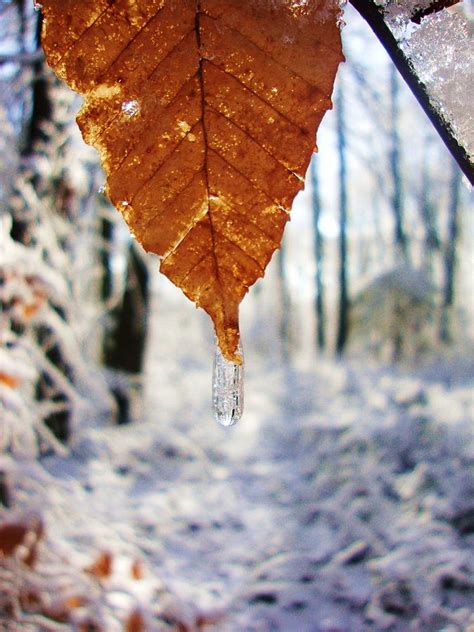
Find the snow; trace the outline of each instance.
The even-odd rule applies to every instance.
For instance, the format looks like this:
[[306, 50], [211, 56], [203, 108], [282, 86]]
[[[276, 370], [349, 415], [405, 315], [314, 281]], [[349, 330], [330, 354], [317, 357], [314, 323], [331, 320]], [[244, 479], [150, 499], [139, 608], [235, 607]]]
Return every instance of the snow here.
[[413, 34], [406, 46], [406, 50], [420, 79], [424, 82], [433, 101], [446, 120], [450, 122], [456, 137], [472, 158], [474, 154], [474, 113], [472, 101], [472, 88], [474, 81], [474, 50], [472, 38], [472, 28], [463, 16], [445, 11], [424, 21]]
[[474, 80], [474, 53], [472, 33], [472, 4], [465, 2], [448, 9], [426, 16], [418, 26], [410, 20], [417, 10], [425, 9], [433, 3], [428, 0], [414, 2], [410, 0], [382, 0], [378, 3], [383, 6], [387, 21], [419, 78], [426, 87], [430, 99], [443, 118], [453, 130], [455, 137], [471, 158], [474, 156], [474, 108], [472, 94], [472, 88]]
[[[320, 358], [315, 366], [284, 367], [273, 352], [263, 354], [247, 340], [246, 412], [237, 427], [223, 428], [214, 422], [210, 401], [213, 340], [207, 320], [170, 289], [164, 280], [155, 287], [152, 341], [149, 354], [146, 405], [137, 421], [129, 426], [88, 428], [76, 435], [69, 455], [49, 456], [36, 463], [2, 457], [0, 470], [5, 471], [14, 495], [14, 515], [39, 514], [46, 525], [36, 570], [11, 568], [17, 561], [7, 560], [17, 584], [40, 585], [51, 600], [73, 595], [82, 597], [81, 606], [73, 610], [73, 626], [91, 619], [108, 631], [122, 630], [127, 616], [139, 611], [149, 630], [199, 629], [199, 621], [215, 622], [207, 628], [226, 632], [283, 630], [302, 632], [370, 630], [469, 630], [474, 624], [474, 460], [472, 364], [466, 361], [456, 374], [455, 358], [412, 372], [354, 359], [341, 362]], [[83, 571], [105, 554], [110, 555], [111, 573], [101, 579]], [[43, 630], [34, 615], [24, 614], [20, 630]], [[243, 325], [256, 318], [250, 301]], [[167, 335], [172, 326], [181, 336]], [[138, 580], [131, 570], [140, 568]], [[47, 629], [72, 629], [59, 625]]]

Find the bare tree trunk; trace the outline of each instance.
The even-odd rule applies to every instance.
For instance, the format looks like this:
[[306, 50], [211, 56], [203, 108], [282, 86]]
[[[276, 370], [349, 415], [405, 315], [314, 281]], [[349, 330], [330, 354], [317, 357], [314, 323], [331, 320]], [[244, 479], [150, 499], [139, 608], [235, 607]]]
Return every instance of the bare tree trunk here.
[[286, 269], [286, 248], [284, 239], [283, 239], [277, 256], [280, 298], [280, 305], [281, 313], [279, 328], [282, 356], [282, 360], [284, 364], [288, 364], [290, 359], [291, 339], [290, 321], [291, 305], [290, 293], [288, 287]]
[[339, 162], [339, 310], [338, 326], [336, 344], [336, 352], [340, 357], [343, 353], [348, 339], [349, 325], [349, 310], [348, 289], [347, 268], [348, 264], [347, 229], [348, 210], [347, 195], [347, 173], [346, 150], [346, 133], [344, 104], [344, 84], [340, 77], [336, 100], [336, 125]]
[[421, 178], [421, 185], [419, 203], [420, 214], [424, 229], [424, 243], [423, 260], [431, 281], [433, 276], [433, 256], [435, 252], [439, 251], [441, 242], [436, 221], [436, 214], [433, 206], [431, 190], [432, 183], [430, 177], [427, 158], [428, 158], [430, 139], [425, 138]]
[[138, 253], [135, 245], [131, 243], [128, 252], [126, 285], [122, 300], [112, 314], [113, 322], [110, 333], [105, 338], [104, 359], [107, 367], [133, 374], [139, 374], [142, 370], [146, 336], [148, 297], [148, 273], [145, 263]]
[[[45, 138], [43, 131], [43, 126], [44, 122], [50, 120], [52, 115], [52, 104], [49, 92], [50, 88], [48, 78], [45, 72], [45, 64], [42, 59], [35, 61], [32, 65], [33, 81], [32, 110], [31, 115], [21, 149], [21, 155], [32, 155], [35, 144], [40, 140]], [[35, 43], [36, 49], [40, 50], [41, 38], [42, 14], [38, 13], [36, 24]]]
[[440, 340], [446, 343], [452, 342], [453, 336], [451, 318], [455, 295], [456, 267], [456, 253], [458, 244], [459, 232], [459, 216], [461, 173], [457, 165], [453, 162], [450, 183], [450, 190], [448, 214], [448, 225], [447, 238], [444, 253], [444, 278], [443, 299], [440, 328]]
[[324, 350], [326, 345], [324, 303], [323, 265], [324, 251], [323, 237], [321, 233], [320, 226], [321, 204], [319, 188], [318, 159], [316, 155], [314, 155], [311, 164], [312, 205], [313, 215], [314, 244], [315, 270], [315, 296], [316, 330], [317, 346], [320, 351]]
[[[391, 119], [390, 169], [392, 178], [392, 186], [391, 203], [394, 221], [394, 241], [397, 258], [401, 258], [406, 265], [409, 261], [408, 242], [404, 224], [404, 210], [400, 153], [399, 122], [399, 88], [396, 68], [392, 65], [390, 71]], [[392, 342], [393, 346], [392, 357], [393, 362], [399, 362], [403, 355], [404, 338], [403, 323], [403, 308], [400, 302], [401, 298], [395, 292], [394, 301], [393, 326], [394, 330]]]
[[[139, 377], [143, 370], [148, 331], [149, 277], [145, 262], [138, 252], [135, 244], [131, 242], [127, 254], [127, 266], [125, 288], [121, 301], [110, 313], [110, 326], [104, 334], [103, 349], [103, 361], [105, 366], [113, 371], [117, 379], [111, 379], [111, 389], [117, 404], [117, 423], [122, 424], [131, 422], [131, 400], [132, 396], [131, 379]], [[112, 290], [111, 263], [108, 251], [104, 249], [102, 260], [103, 277], [102, 286], [102, 298], [104, 302], [111, 296]], [[102, 223], [102, 236], [106, 245], [113, 241], [113, 224], [105, 218]]]
[[392, 180], [392, 193], [391, 200], [395, 226], [394, 241], [398, 252], [406, 263], [408, 261], [408, 247], [407, 238], [404, 226], [404, 216], [403, 195], [400, 162], [399, 116], [399, 89], [397, 72], [394, 66], [391, 66], [390, 79], [391, 107], [391, 136], [390, 165]]
[[[38, 108], [34, 109], [36, 81], [32, 80], [33, 90], [24, 88], [27, 84], [26, 73], [32, 73], [35, 78], [39, 70], [36, 62], [33, 68], [21, 66], [18, 71], [21, 79], [21, 90], [19, 96], [19, 108], [21, 115], [21, 129], [19, 145], [19, 152], [24, 162], [33, 154], [33, 141], [32, 136], [41, 123]], [[26, 0], [16, 0], [15, 4], [18, 23], [17, 39], [18, 51], [21, 56], [26, 52], [27, 24]], [[17, 213], [12, 213], [11, 237], [21, 243], [26, 244], [29, 240], [29, 225], [28, 217], [19, 217]], [[36, 46], [37, 50], [40, 44], [37, 30]], [[24, 171], [26, 165], [22, 164], [19, 169]], [[48, 99], [46, 90], [44, 97]], [[38, 15], [37, 20], [42, 19]]]

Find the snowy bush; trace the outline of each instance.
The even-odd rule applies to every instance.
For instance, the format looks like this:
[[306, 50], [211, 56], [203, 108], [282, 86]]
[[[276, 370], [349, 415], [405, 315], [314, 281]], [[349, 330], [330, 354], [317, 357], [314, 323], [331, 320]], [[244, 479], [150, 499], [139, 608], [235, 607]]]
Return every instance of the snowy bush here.
[[435, 345], [435, 320], [436, 290], [431, 284], [427, 275], [423, 270], [402, 266], [388, 271], [377, 277], [354, 298], [351, 314], [351, 348], [364, 348], [387, 360], [415, 359], [424, 351], [433, 349]]
[[[106, 388], [98, 367], [94, 370], [81, 348], [80, 330], [73, 315], [75, 310], [74, 299], [65, 278], [43, 258], [40, 247], [28, 248], [4, 235], [5, 247], [1, 254], [0, 271], [2, 278], [0, 297], [2, 312], [0, 319], [0, 384], [1, 426], [2, 448], [34, 457], [39, 447], [60, 449], [57, 436], [65, 441], [87, 414], [96, 415], [109, 404]], [[54, 418], [65, 421], [56, 427], [51, 423]]]

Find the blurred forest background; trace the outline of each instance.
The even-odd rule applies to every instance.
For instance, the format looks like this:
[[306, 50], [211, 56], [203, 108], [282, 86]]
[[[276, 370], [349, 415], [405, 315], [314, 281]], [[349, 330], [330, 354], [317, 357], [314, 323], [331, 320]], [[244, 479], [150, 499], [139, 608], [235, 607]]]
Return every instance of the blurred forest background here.
[[[40, 45], [40, 14], [29, 0], [0, 0], [0, 448], [5, 455], [0, 467], [0, 503], [7, 519], [16, 506], [11, 459], [25, 464], [57, 454], [65, 457], [88, 430], [153, 418], [155, 422], [179, 410], [179, 429], [197, 421], [183, 420], [181, 373], [199, 372], [209, 383], [213, 336], [206, 319], [192, 310], [167, 280], [158, 277], [158, 260], [145, 254], [130, 237], [120, 216], [102, 194], [103, 177], [95, 151], [83, 144], [73, 118], [80, 104], [76, 96], [56, 79], [45, 64]], [[299, 415], [300, 382], [294, 377], [319, 366], [349, 366], [354, 373], [367, 367], [404, 371], [425, 370], [448, 386], [459, 374], [471, 381], [474, 334], [474, 223], [471, 188], [374, 36], [353, 10], [347, 9], [343, 33], [346, 61], [337, 78], [333, 111], [326, 115], [318, 137], [319, 152], [311, 162], [305, 190], [296, 200], [281, 250], [276, 253], [264, 279], [256, 284], [244, 302], [242, 335], [250, 374], [254, 365], [259, 372], [251, 387], [281, 395], [270, 382], [274, 367], [284, 370], [286, 415]], [[203, 390], [200, 421], [212, 436], [210, 399]], [[194, 328], [195, 356], [191, 355], [182, 329]], [[311, 378], [305, 382], [305, 391], [315, 388]], [[470, 2], [458, 10], [469, 16]], [[249, 395], [249, 424], [254, 415]], [[38, 524], [32, 531], [42, 538]]]

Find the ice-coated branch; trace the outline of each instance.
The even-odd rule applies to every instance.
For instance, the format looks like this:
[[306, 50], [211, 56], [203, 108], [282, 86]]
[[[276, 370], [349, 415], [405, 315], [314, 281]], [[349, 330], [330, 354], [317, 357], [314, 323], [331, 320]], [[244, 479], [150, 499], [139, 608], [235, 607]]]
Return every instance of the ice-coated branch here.
[[427, 116], [448, 149], [471, 184], [474, 184], [474, 166], [468, 154], [455, 137], [452, 127], [444, 118], [431, 101], [425, 85], [421, 82], [409, 60], [386, 22], [383, 9], [372, 0], [349, 0], [352, 5], [366, 21], [385, 49]]

